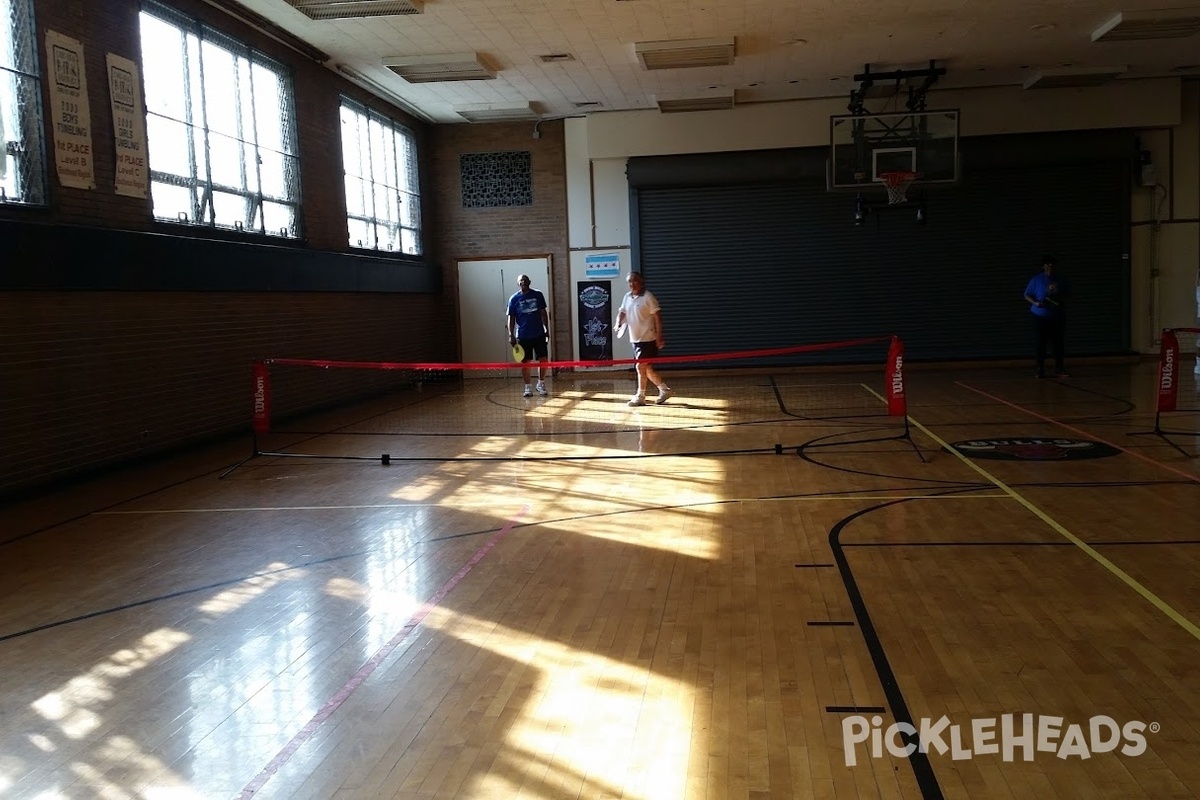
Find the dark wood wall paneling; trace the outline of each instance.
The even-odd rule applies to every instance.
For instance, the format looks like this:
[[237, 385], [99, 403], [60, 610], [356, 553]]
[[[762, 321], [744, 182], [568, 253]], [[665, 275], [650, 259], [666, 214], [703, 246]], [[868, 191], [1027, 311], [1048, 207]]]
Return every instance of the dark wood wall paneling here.
[[[328, 68], [199, 0], [170, 0], [168, 4], [266, 53], [291, 68], [297, 100], [304, 240], [295, 241], [154, 221], [148, 200], [119, 196], [113, 191], [114, 154], [105, 65], [107, 51], [140, 62], [139, 0], [37, 0], [38, 52], [44, 62], [44, 33], [49, 28], [82, 41], [85, 49], [97, 189], [61, 188], [50, 163], [50, 201], [45, 209], [0, 204], [0, 422], [3, 426], [0, 495], [23, 494], [46, 484], [223, 435], [248, 433], [251, 408], [250, 364], [259, 357], [288, 357], [374, 361], [451, 361], [456, 351], [453, 324], [447, 322], [436, 249], [418, 260], [350, 250], [347, 240], [340, 157], [339, 97], [344, 94], [412, 127], [424, 152], [430, 147], [432, 128], [355, 87]], [[283, 381], [278, 399], [282, 409], [295, 411], [373, 389], [377, 382], [366, 375], [356, 384], [344, 375], [331, 382]], [[422, 163], [424, 195], [433, 190], [426, 163]]]

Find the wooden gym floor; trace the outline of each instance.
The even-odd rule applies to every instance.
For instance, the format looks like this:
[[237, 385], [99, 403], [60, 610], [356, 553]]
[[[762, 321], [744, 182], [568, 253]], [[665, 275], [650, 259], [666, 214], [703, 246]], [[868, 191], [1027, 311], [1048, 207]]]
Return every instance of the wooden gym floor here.
[[[746, 798], [1196, 798], [1200, 790], [1200, 462], [1145, 431], [1153, 428], [1154, 364], [1083, 365], [1069, 381], [1036, 381], [1027, 367], [909, 371], [910, 445], [875, 393], [882, 375], [850, 372], [677, 378], [668, 405], [627, 409], [628, 376], [555, 377], [550, 397], [521, 400], [519, 379], [430, 392], [388, 408], [377, 402], [316, 423], [339, 435], [296, 434], [274, 445], [316, 455], [365, 455], [363, 460], [257, 457], [220, 476], [247, 453], [248, 442], [211, 448], [16, 504], [0, 512], [0, 796], [19, 798]], [[1069, 443], [1029, 442], [1030, 437], [1108, 443], [1111, 457], [1076, 461]], [[999, 441], [1011, 460], [966, 457], [949, 443]], [[897, 723], [927, 728], [927, 752], [905, 754]], [[1186, 374], [1182, 401], [1200, 407], [1193, 376]], [[1193, 457], [1200, 437], [1173, 437]], [[1170, 422], [1196, 431], [1197, 411]]]

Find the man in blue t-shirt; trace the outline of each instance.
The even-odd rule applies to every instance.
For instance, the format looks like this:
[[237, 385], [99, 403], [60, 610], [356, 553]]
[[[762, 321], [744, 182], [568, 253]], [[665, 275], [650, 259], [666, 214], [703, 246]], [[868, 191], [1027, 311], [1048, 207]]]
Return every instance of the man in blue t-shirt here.
[[[532, 396], [530, 382], [530, 360], [546, 361], [548, 355], [548, 308], [546, 300], [542, 292], [531, 288], [531, 281], [528, 275], [522, 274], [518, 276], [519, 290], [509, 298], [507, 312], [507, 324], [510, 345], [520, 343], [524, 351], [522, 370], [524, 385], [523, 397]], [[542, 367], [539, 362], [536, 390], [542, 396], [547, 394]]]
[[1045, 377], [1044, 362], [1048, 343], [1052, 351], [1055, 364], [1055, 375], [1059, 378], [1069, 378], [1064, 366], [1065, 304], [1067, 293], [1067, 284], [1056, 274], [1056, 259], [1048, 255], [1043, 258], [1043, 271], [1028, 282], [1024, 295], [1025, 299], [1030, 305], [1035, 327], [1035, 334], [1037, 378]]

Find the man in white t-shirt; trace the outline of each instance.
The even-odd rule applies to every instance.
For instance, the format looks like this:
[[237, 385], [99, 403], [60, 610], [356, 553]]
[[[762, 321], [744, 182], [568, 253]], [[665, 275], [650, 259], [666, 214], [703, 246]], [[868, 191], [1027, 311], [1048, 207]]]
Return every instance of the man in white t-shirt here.
[[637, 392], [627, 403], [631, 406], [645, 406], [647, 382], [652, 383], [658, 388], [657, 404], [663, 404], [673, 395], [673, 391], [667, 386], [653, 366], [642, 360], [656, 357], [664, 344], [663, 331], [659, 305], [653, 294], [646, 290], [641, 273], [631, 272], [627, 279], [630, 290], [624, 297], [618, 312], [616, 323], [617, 336], [622, 335], [627, 326], [637, 363]]

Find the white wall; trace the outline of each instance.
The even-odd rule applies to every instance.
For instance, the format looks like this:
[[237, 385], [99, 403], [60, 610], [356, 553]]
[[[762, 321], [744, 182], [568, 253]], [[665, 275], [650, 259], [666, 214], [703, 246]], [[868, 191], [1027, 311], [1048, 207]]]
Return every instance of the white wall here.
[[[573, 249], [570, 254], [571, 294], [570, 302], [572, 333], [572, 344], [575, 358], [579, 358], [579, 330], [577, 281], [592, 280], [610, 280], [612, 311], [613, 319], [627, 290], [626, 280], [631, 268], [631, 252], [628, 246]], [[616, 255], [620, 262], [620, 274], [614, 277], [603, 277], [593, 278], [586, 275], [586, 260], [588, 255], [610, 255]], [[619, 359], [633, 358], [632, 346], [627, 337], [613, 340], [613, 358]], [[612, 329], [608, 332], [611, 338]]]
[[1133, 226], [1131, 241], [1132, 322], [1133, 347], [1143, 353], [1157, 350], [1159, 330], [1164, 327], [1194, 327], [1200, 324], [1200, 184], [1200, 79], [1187, 79], [1180, 84], [1181, 111], [1179, 124], [1171, 126], [1145, 129], [1139, 132], [1142, 147], [1150, 152], [1157, 186], [1135, 188], [1131, 202]]
[[[1157, 247], [1162, 318], [1165, 324], [1194, 325], [1196, 308], [1192, 302], [1190, 320], [1182, 298], [1194, 298], [1200, 243], [1197, 227], [1200, 211], [1200, 80], [1168, 78], [1149, 80], [1124, 80], [1086, 89], [1025, 90], [1017, 86], [929, 93], [928, 108], [959, 108], [963, 136], [1116, 128], [1144, 130], [1143, 145], [1152, 149], [1174, 192], [1171, 219], [1158, 227]], [[655, 110], [596, 114], [566, 120], [569, 239], [571, 250], [593, 248], [628, 249], [631, 245], [625, 163], [634, 156], [809, 147], [829, 144], [829, 116], [846, 113], [847, 98], [747, 105], [724, 111], [664, 114]], [[1156, 346], [1149, 333], [1150, 225], [1135, 225], [1132, 233], [1131, 272], [1133, 283], [1132, 346], [1144, 352]], [[1153, 219], [1145, 190], [1134, 189], [1134, 222]], [[571, 258], [571, 285], [582, 279], [582, 259]]]

